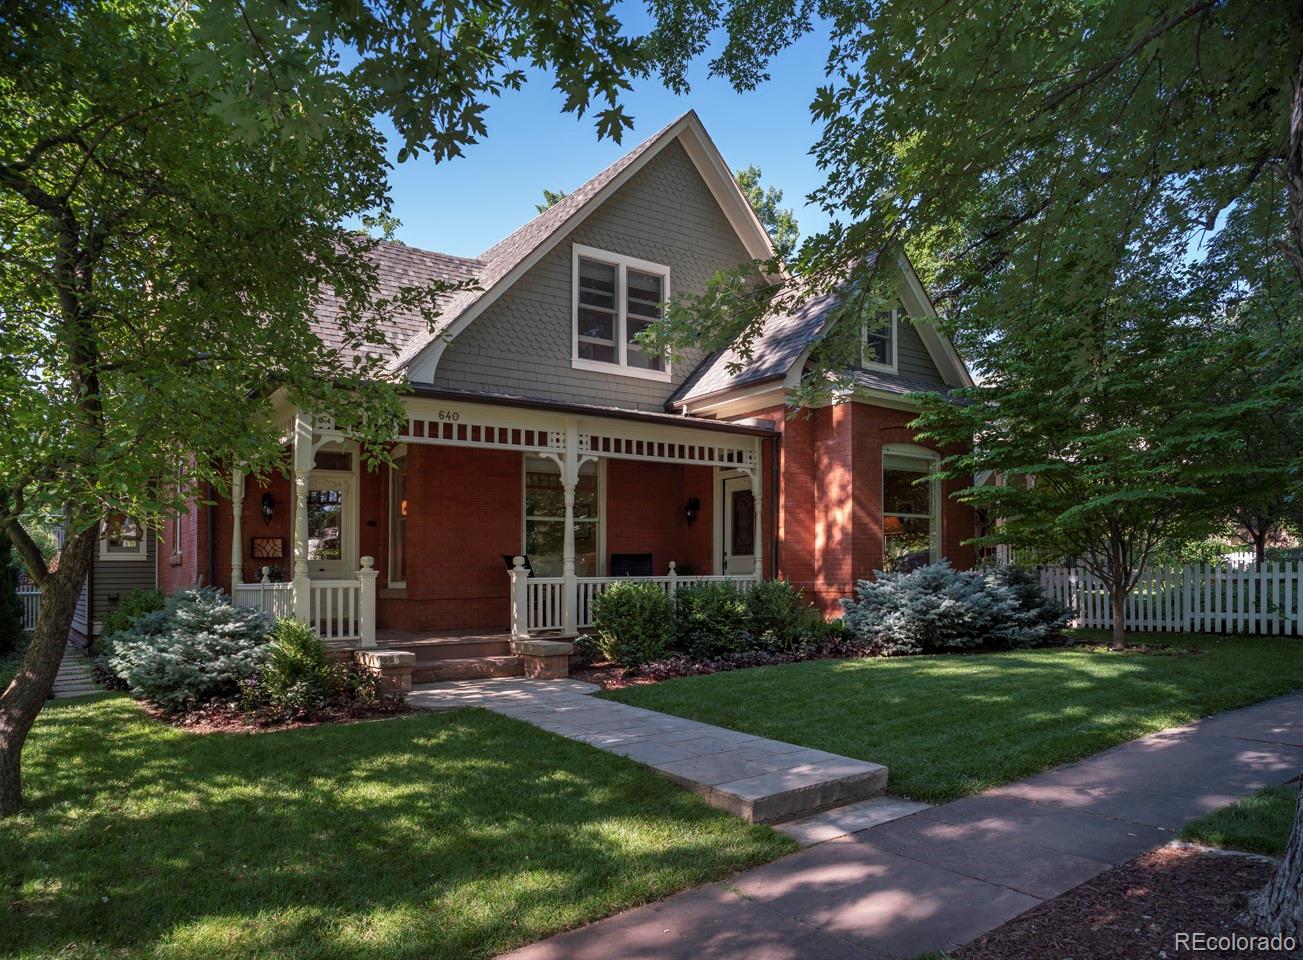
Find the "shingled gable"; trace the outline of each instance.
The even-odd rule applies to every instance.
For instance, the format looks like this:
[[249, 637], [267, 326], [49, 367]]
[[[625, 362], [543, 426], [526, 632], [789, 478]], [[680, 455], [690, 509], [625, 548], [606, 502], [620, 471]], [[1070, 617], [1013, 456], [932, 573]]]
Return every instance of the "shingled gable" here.
[[[814, 340], [820, 335], [837, 300], [835, 291], [811, 297], [790, 310], [776, 312], [767, 319], [748, 360], [731, 348], [710, 356], [674, 394], [666, 405], [672, 409], [687, 409], [696, 404], [741, 390], [798, 379]], [[946, 336], [931, 321], [937, 314], [911, 264], [902, 256], [899, 265], [903, 276], [902, 298], [911, 317], [927, 318], [915, 325], [930, 357], [948, 387], [972, 386], [972, 377]], [[872, 393], [898, 394], [937, 389], [935, 385], [897, 373], [887, 374], [861, 370], [857, 376], [861, 386]]]
[[567, 234], [670, 143], [680, 141], [749, 254], [760, 260], [774, 256], [769, 237], [735, 182], [727, 166], [694, 111], [689, 111], [516, 231], [481, 254], [477, 289], [464, 291], [453, 298], [432, 330], [422, 331], [401, 350], [392, 365], [394, 372], [405, 372], [412, 382], [433, 382], [433, 372], [445, 345], [557, 244]]

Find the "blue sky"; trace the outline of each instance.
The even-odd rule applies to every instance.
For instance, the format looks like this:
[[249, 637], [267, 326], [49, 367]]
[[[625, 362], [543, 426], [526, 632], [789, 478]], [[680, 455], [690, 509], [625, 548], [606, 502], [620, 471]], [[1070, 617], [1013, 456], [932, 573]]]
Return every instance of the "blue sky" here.
[[638, 83], [624, 102], [636, 125], [620, 145], [597, 140], [591, 116], [578, 120], [561, 112], [561, 99], [544, 76], [534, 75], [523, 91], [494, 100], [486, 114], [489, 135], [456, 159], [436, 164], [428, 155], [396, 166], [392, 177], [395, 214], [402, 223], [396, 238], [414, 246], [465, 256], [474, 256], [534, 216], [544, 188], [571, 190], [688, 109], [695, 109], [732, 169], [758, 164], [767, 183], [784, 190], [784, 205], [795, 209], [803, 235], [820, 229], [828, 220], [818, 208], [805, 205], [805, 195], [823, 181], [809, 151], [819, 132], [810, 120], [809, 105], [822, 78], [827, 36], [817, 32], [802, 39], [773, 62], [770, 81], [750, 93], [736, 94], [725, 81], [706, 79], [706, 57], [694, 69], [690, 94], [675, 97], [653, 77]]

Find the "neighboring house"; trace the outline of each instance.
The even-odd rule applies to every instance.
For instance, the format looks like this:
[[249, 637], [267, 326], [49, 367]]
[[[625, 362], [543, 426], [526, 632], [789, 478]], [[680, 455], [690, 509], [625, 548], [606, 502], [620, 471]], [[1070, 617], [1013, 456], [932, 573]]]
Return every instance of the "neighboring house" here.
[[[730, 373], [730, 357], [692, 355], [670, 365], [644, 354], [631, 339], [674, 293], [700, 292], [715, 272], [773, 254], [767, 236], [695, 114], [688, 113], [474, 260], [384, 242], [375, 255], [386, 284], [476, 278], [480, 289], [447, 295], [433, 333], [418, 316], [390, 318], [390, 336], [404, 344], [392, 364], [410, 383], [407, 426], [394, 443], [395, 466], [367, 471], [347, 435], [278, 397], [276, 410], [293, 454], [289, 471], [261, 485], [236, 474], [233, 500], [195, 510], [160, 533], [157, 581], [166, 592], [203, 581], [231, 588], [237, 602], [312, 618], [326, 637], [348, 643], [398, 630], [418, 634], [573, 632], [590, 624], [589, 600], [614, 576], [697, 577], [787, 577], [830, 614], [856, 581], [887, 564], [948, 557], [958, 566], [972, 565], [973, 514], [936, 485], [912, 485], [936, 455], [907, 426], [917, 407], [905, 394], [971, 383], [952, 346], [930, 321], [935, 313], [911, 268], [901, 265], [899, 308], [882, 330], [868, 331], [854, 400], [788, 415], [785, 405], [832, 300], [821, 297], [792, 314], [770, 318], [750, 360]], [[329, 342], [336, 310], [328, 299], [319, 310], [318, 331]], [[507, 572], [517, 554], [527, 557], [533, 576]], [[477, 657], [487, 649], [462, 638], [460, 651]]]
[[99, 540], [86, 581], [74, 612], [71, 632], [74, 639], [84, 645], [100, 635], [103, 621], [125, 595], [136, 589], [154, 589], [158, 584], [158, 537], [155, 531], [122, 514], [115, 514], [102, 522]]

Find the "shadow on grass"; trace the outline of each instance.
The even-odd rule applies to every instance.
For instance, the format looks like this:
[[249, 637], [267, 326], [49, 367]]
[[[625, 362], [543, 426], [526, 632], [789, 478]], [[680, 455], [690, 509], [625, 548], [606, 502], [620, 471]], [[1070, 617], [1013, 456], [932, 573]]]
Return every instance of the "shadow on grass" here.
[[1196, 655], [1176, 656], [1056, 648], [981, 654], [808, 662], [680, 679], [609, 693], [615, 700], [888, 765], [891, 792], [937, 803], [1017, 779], [1152, 732], [1289, 692], [1303, 685], [1303, 642], [1286, 638], [1172, 636], [1144, 634], [1141, 640], [1198, 647]]
[[476, 957], [493, 953], [786, 852], [791, 844], [776, 834], [726, 817], [639, 766], [496, 715], [474, 711], [254, 735], [193, 735], [153, 722], [122, 697], [47, 708], [28, 747], [26, 772], [27, 808], [0, 828], [0, 873], [6, 885], [6, 916], [0, 926], [0, 953], [7, 957], [115, 955], [185, 957]]

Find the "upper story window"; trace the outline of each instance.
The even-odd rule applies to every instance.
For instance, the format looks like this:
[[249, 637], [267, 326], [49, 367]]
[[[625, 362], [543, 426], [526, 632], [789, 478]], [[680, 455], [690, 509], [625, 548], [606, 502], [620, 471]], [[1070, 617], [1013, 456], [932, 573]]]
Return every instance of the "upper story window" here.
[[650, 355], [633, 339], [661, 316], [662, 304], [669, 298], [670, 272], [668, 267], [575, 244], [573, 257], [574, 345], [572, 366], [577, 369], [595, 370], [664, 381], [670, 378], [669, 365], [663, 357]]
[[139, 560], [146, 556], [146, 546], [143, 528], [138, 521], [124, 514], [115, 512], [109, 515], [102, 521], [100, 537], [100, 558], [107, 559]]
[[899, 308], [894, 308], [890, 310], [877, 312], [873, 324], [866, 323], [862, 339], [861, 366], [866, 369], [888, 371], [893, 373], [897, 371], [897, 331]]

